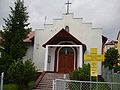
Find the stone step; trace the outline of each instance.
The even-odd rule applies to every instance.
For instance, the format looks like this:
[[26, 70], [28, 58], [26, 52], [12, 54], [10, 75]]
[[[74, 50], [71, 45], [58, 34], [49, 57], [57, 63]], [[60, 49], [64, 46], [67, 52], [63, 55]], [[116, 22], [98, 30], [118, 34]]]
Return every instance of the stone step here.
[[[64, 74], [54, 73], [45, 73], [45, 74], [41, 81], [34, 90], [52, 90], [52, 86], [53, 80], [58, 79], [63, 79], [64, 78]], [[69, 76], [70, 75], [67, 75], [67, 79]]]

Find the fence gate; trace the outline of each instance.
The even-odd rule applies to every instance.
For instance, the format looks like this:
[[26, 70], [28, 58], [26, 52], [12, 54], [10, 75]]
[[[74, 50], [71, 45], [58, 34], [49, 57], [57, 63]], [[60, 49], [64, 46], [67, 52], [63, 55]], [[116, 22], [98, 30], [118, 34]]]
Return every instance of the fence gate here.
[[82, 81], [68, 80], [57, 79], [53, 81], [53, 90], [120, 90], [120, 83], [106, 82], [98, 82], [86, 81]]

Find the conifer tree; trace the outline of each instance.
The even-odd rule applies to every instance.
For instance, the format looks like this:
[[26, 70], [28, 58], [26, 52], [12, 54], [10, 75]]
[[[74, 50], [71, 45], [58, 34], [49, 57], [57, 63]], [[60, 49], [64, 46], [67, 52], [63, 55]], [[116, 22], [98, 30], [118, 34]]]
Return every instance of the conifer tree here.
[[118, 60], [120, 56], [117, 49], [113, 48], [111, 48], [107, 50], [105, 54], [105, 59], [104, 63], [105, 67], [109, 67], [110, 70], [117, 66], [118, 66], [119, 60]]
[[2, 35], [4, 42], [2, 44], [2, 53], [0, 63], [1, 65], [0, 66], [2, 69], [3, 70], [7, 70], [9, 66], [13, 62], [17, 61], [18, 60], [22, 60], [22, 59], [25, 55], [27, 50], [27, 46], [26, 45], [23, 41], [28, 33], [30, 32], [31, 28], [27, 27], [29, 26], [28, 20], [29, 16], [28, 17], [28, 12], [26, 11], [27, 9], [24, 5], [24, 1], [22, 0], [23, 1], [19, 0], [16, 0], [15, 5], [15, 7], [14, 8], [10, 7], [11, 11], [11, 13], [10, 13], [8, 18], [3, 20], [5, 21], [5, 25], [3, 27], [3, 31]]

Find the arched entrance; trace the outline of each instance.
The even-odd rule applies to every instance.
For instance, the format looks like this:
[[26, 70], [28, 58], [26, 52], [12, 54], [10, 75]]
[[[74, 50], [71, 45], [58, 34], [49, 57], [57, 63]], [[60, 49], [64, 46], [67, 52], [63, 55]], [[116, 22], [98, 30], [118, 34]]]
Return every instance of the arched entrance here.
[[64, 47], [60, 48], [58, 55], [58, 73], [69, 73], [73, 71], [74, 69], [74, 65], [75, 61], [74, 63], [75, 59], [75, 52], [74, 48], [68, 47]]

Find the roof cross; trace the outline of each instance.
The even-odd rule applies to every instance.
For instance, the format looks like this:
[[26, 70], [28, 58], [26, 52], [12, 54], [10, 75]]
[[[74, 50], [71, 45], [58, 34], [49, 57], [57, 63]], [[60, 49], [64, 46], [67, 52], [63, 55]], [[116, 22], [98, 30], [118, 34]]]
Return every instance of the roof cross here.
[[69, 5], [73, 3], [68, 2], [70, 1], [68, 0], [67, 3], [65, 3], [67, 6], [67, 13], [65, 14], [69, 14]]

